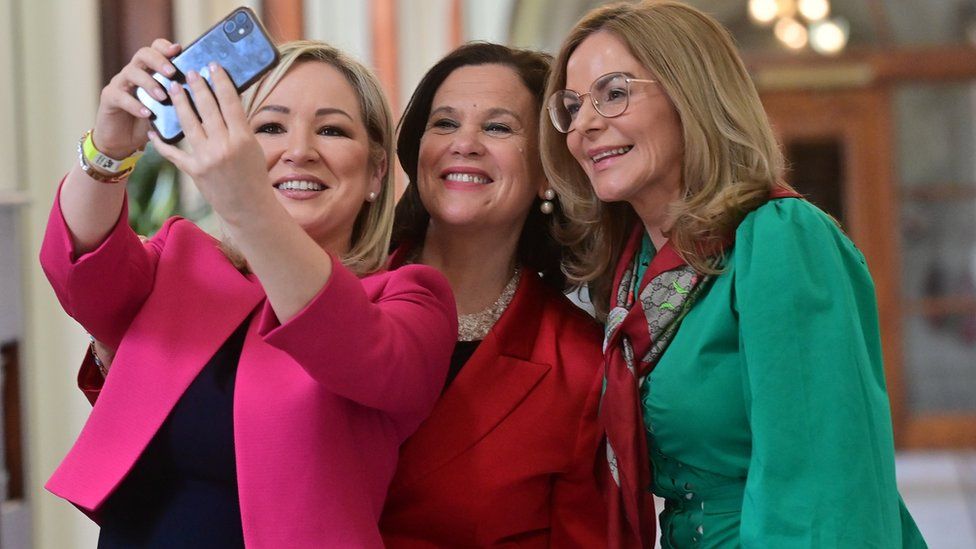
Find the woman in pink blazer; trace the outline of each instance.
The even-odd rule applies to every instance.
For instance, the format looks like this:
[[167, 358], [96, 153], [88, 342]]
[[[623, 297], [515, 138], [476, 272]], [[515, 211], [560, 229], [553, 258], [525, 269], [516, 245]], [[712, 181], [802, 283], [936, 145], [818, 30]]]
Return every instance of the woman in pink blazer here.
[[141, 49], [103, 91], [93, 132], [85, 137], [80, 164], [65, 177], [51, 215], [40, 260], [64, 309], [100, 340], [118, 350], [92, 413], [74, 446], [46, 486], [101, 522], [100, 546], [315, 547], [382, 547], [377, 523], [401, 444], [429, 413], [441, 389], [456, 331], [455, 308], [448, 283], [434, 269], [418, 266], [380, 273], [388, 241], [394, 191], [388, 165], [392, 158], [391, 116], [377, 81], [368, 70], [331, 47], [318, 43], [295, 43], [281, 47], [282, 62], [241, 102], [225, 72], [212, 65], [213, 95], [198, 74], [186, 74], [201, 120], [197, 120], [181, 87], [166, 89], [179, 113], [191, 152], [184, 152], [149, 135], [156, 149], [190, 176], [225, 224], [226, 238], [217, 242], [186, 220], [171, 219], [145, 244], [126, 226], [125, 185], [127, 158], [145, 144], [149, 113], [130, 93], [136, 87], [163, 94], [151, 73], [173, 74], [169, 60], [180, 47], [159, 39], [150, 47]]
[[446, 275], [457, 298], [460, 330], [443, 395], [431, 415], [405, 444], [380, 523], [387, 548], [486, 547], [591, 548], [605, 546], [605, 516], [593, 473], [599, 439], [596, 418], [601, 358], [599, 326], [561, 294], [565, 280], [559, 268], [560, 250], [551, 236], [551, 225], [564, 219], [544, 176], [536, 145], [542, 96], [550, 59], [543, 54], [486, 43], [472, 43], [454, 50], [430, 69], [418, 86], [400, 123], [397, 152], [411, 183], [398, 206], [394, 238], [400, 246], [390, 263], [402, 270], [415, 262], [436, 267]]

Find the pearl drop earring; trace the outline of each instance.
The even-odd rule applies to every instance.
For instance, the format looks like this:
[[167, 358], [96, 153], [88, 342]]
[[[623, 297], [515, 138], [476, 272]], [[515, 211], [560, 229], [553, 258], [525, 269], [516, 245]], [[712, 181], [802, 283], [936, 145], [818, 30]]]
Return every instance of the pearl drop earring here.
[[553, 200], [555, 199], [556, 195], [555, 191], [551, 188], [547, 188], [543, 193], [544, 201], [540, 204], [540, 209], [542, 213], [547, 215], [553, 213], [554, 207]]

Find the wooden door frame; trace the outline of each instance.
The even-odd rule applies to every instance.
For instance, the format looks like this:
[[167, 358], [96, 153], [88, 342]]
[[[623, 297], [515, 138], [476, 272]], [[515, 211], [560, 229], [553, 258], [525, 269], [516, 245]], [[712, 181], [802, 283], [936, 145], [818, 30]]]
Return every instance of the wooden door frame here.
[[[902, 448], [976, 448], [976, 423], [972, 414], [912, 414], [905, 399], [902, 328], [903, 307], [900, 281], [902, 268], [900, 239], [887, 231], [871, 231], [868, 224], [898, 229], [900, 207], [898, 178], [894, 165], [894, 137], [892, 93], [896, 86], [909, 83], [950, 83], [976, 80], [976, 49], [963, 45], [926, 48], [852, 51], [834, 59], [811, 55], [746, 55], [746, 63], [769, 110], [790, 108], [800, 114], [805, 107], [799, 106], [806, 99], [817, 106], [816, 96], [826, 100], [865, 95], [874, 99], [861, 105], [872, 122], [874, 138], [884, 144], [865, 153], [881, 158], [884, 169], [876, 169], [873, 174], [849, 174], [860, 185], [845, 185], [845, 203], [851, 206], [849, 228], [852, 238], [865, 254], [875, 280], [883, 338], [883, 347], [896, 441]], [[790, 135], [805, 138], [837, 134], [837, 114], [826, 109], [820, 120], [814, 119], [807, 128], [797, 130]], [[844, 154], [858, 154], [867, 144], [855, 138]], [[801, 101], [786, 105], [793, 98]]]
[[107, 85], [110, 79], [126, 65], [138, 49], [148, 45], [147, 41], [160, 37], [174, 37], [173, 0], [100, 0], [99, 7], [100, 15], [101, 64], [102, 86]]
[[784, 90], [762, 93], [762, 99], [781, 144], [796, 140], [837, 139], [841, 140], [845, 169], [842, 189], [846, 225], [844, 229], [865, 256], [875, 283], [887, 383], [895, 432], [899, 439], [908, 419], [902, 366], [900, 298], [900, 264], [897, 240], [878, 228], [897, 227], [897, 203], [893, 181], [892, 137], [890, 115], [890, 96], [883, 88], [864, 88], [832, 91]]

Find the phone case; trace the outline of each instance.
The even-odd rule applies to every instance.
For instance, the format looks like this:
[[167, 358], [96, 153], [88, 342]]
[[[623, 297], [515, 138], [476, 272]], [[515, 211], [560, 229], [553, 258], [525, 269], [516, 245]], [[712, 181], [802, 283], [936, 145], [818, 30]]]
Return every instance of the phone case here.
[[[249, 8], [242, 6], [220, 21], [171, 60], [178, 72], [173, 79], [181, 84], [189, 93], [189, 88], [185, 82], [185, 74], [191, 70], [196, 71], [210, 83], [209, 63], [216, 62], [229, 74], [238, 92], [242, 92], [278, 63], [279, 55], [265, 28]], [[151, 123], [164, 142], [172, 144], [182, 139], [183, 133], [175, 109], [169, 100], [162, 102], [158, 101], [142, 88], [137, 88], [136, 97], [152, 112]], [[162, 84], [164, 89], [168, 90], [171, 80], [158, 72], [152, 76]]]

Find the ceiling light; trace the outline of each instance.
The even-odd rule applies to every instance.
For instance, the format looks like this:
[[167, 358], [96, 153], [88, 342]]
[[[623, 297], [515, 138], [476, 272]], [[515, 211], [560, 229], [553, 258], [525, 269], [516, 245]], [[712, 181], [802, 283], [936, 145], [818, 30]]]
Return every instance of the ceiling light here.
[[830, 6], [827, 0], [799, 0], [798, 7], [800, 14], [807, 20], [812, 22], [821, 20], [827, 17], [830, 12]]
[[769, 24], [776, 18], [779, 12], [779, 8], [777, 0], [749, 0], [749, 14], [757, 23], [764, 24]]
[[775, 23], [774, 30], [775, 36], [784, 44], [788, 47], [796, 50], [804, 48], [808, 42], [808, 33], [806, 27], [794, 19], [790, 18], [782, 18]]
[[810, 44], [813, 49], [819, 53], [827, 55], [833, 55], [838, 53], [843, 50], [847, 43], [849, 36], [849, 28], [848, 24], [845, 20], [838, 18], [831, 19], [811, 24], [810, 31]]

